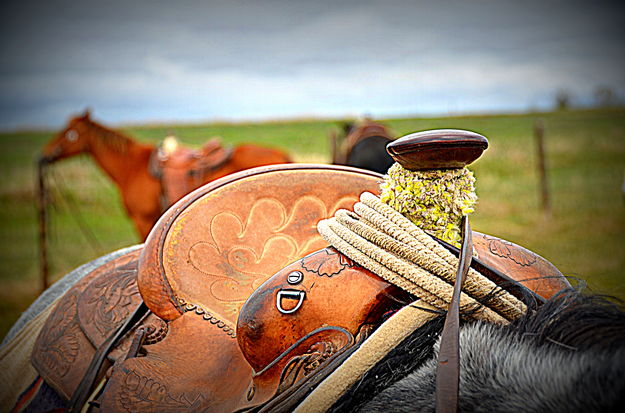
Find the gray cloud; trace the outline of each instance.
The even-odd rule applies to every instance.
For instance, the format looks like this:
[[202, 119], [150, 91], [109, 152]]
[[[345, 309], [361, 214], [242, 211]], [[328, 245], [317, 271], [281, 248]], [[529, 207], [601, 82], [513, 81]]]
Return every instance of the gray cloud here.
[[173, 2], [48, 2], [37, 6], [23, 2], [2, 5], [6, 22], [0, 30], [0, 128], [28, 125], [58, 126], [71, 113], [91, 104], [100, 118], [111, 122], [165, 119], [259, 118], [305, 115], [340, 115], [366, 112], [379, 115], [456, 111], [515, 110], [551, 105], [555, 90], [564, 88], [587, 100], [598, 85], [608, 85], [625, 97], [624, 42], [625, 15], [616, 3], [551, 1], [478, 1], [446, 2], [353, 1]]

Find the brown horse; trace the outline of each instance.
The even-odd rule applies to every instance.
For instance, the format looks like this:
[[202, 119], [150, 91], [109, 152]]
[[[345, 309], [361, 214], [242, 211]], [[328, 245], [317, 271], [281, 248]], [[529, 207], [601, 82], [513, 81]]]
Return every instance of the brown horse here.
[[[235, 172], [258, 166], [291, 162], [289, 156], [282, 151], [249, 144], [240, 145], [227, 152], [227, 156], [221, 156], [222, 161], [207, 167], [201, 161], [215, 155], [214, 142], [207, 144], [203, 150], [178, 149], [174, 166], [170, 169], [174, 171], [186, 168], [185, 174], [173, 173], [169, 175], [169, 181], [173, 179], [186, 179], [186, 185], [177, 185], [175, 194], [164, 201], [166, 179], [160, 179], [153, 166], [163, 161], [163, 153], [155, 145], [136, 142], [129, 137], [93, 121], [88, 110], [84, 114], [71, 119], [66, 127], [43, 147], [40, 163], [50, 163], [82, 153], [89, 153], [106, 174], [112, 179], [121, 192], [124, 205], [142, 239], [145, 239], [162, 212], [184, 194], [208, 182]], [[189, 161], [181, 163], [181, 157]], [[207, 148], [211, 148], [212, 153], [207, 153]], [[188, 168], [197, 168], [192, 171]], [[193, 174], [193, 179], [188, 178]], [[180, 188], [184, 188], [181, 194]]]

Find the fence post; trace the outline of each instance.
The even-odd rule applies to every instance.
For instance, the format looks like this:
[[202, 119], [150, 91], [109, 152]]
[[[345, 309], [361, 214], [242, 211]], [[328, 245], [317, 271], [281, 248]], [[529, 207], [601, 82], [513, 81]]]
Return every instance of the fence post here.
[[549, 187], [546, 162], [545, 149], [545, 128], [543, 120], [535, 120], [534, 129], [534, 134], [537, 148], [538, 168], [540, 183], [540, 188], [541, 208], [544, 214], [548, 216], [551, 215], [551, 208]]
[[47, 196], [45, 184], [45, 164], [38, 162], [37, 167], [38, 177], [38, 202], [37, 202], [39, 222], [39, 248], [40, 262], [39, 260], [43, 292], [49, 287], [49, 269], [47, 253]]

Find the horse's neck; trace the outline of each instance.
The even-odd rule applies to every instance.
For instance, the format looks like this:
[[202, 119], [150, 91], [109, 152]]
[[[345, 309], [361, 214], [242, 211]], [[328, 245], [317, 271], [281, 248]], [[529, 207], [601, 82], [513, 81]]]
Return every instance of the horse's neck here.
[[137, 143], [128, 138], [126, 146], [123, 150], [114, 147], [104, 142], [97, 142], [96, 140], [107, 139], [99, 134], [95, 130], [90, 137], [89, 151], [98, 165], [101, 167], [118, 186], [123, 187], [128, 182], [129, 178], [139, 171], [144, 171], [148, 174], [148, 164], [150, 154], [154, 148], [154, 146]]

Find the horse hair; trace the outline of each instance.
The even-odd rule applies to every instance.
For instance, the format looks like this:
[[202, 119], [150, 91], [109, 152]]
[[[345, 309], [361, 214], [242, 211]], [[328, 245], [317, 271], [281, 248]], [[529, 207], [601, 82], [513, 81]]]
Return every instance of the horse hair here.
[[[514, 322], [506, 326], [477, 322], [466, 323], [461, 330], [460, 338], [461, 352], [460, 412], [491, 412], [504, 411], [527, 412], [569, 412], [620, 411], [625, 403], [625, 315], [622, 304], [616, 304], [605, 297], [585, 294], [578, 290], [569, 289], [563, 291]], [[396, 412], [435, 411], [436, 356], [440, 342], [432, 346], [442, 327], [442, 318], [438, 318], [416, 331], [383, 359], [341, 398], [335, 404], [331, 411]]]
[[132, 141], [133, 140], [123, 134], [108, 128], [107, 127], [89, 119], [83, 120], [91, 127], [95, 129], [99, 135], [95, 142], [97, 144], [102, 144], [114, 151], [121, 154], [125, 154]]

